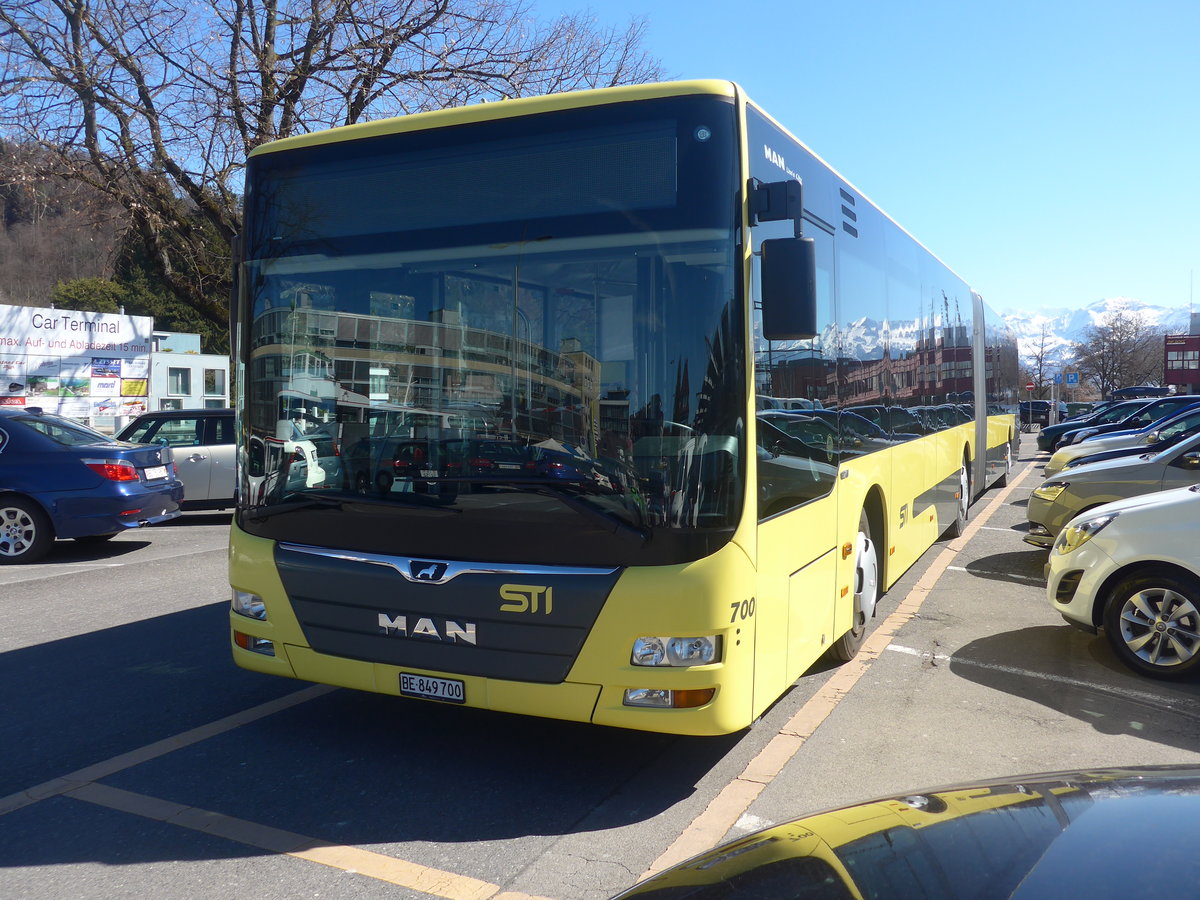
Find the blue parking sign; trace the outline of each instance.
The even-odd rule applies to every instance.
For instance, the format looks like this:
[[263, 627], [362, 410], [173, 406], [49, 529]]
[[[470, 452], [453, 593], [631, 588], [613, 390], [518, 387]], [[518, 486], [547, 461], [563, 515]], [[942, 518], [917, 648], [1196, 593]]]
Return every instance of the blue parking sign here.
[[1078, 385], [1079, 381], [1079, 372], [1071, 372], [1066, 374], [1066, 384], [1071, 385]]

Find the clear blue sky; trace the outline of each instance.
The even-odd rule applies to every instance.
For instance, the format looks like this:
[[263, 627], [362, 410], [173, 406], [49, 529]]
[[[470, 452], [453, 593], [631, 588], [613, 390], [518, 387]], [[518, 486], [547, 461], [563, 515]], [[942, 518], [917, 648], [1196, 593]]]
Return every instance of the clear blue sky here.
[[1200, 0], [1011, 0], [1001, 3], [948, 0], [728, 0], [583, 0], [533, 0], [539, 16], [587, 10], [601, 24], [621, 25], [636, 16], [648, 20], [647, 48], [661, 60], [671, 78], [723, 77], [735, 82], [1001, 310], [1078, 307], [1106, 297], [1130, 297], [1159, 306], [1186, 307], [1194, 271], [1196, 309], [1200, 310]]

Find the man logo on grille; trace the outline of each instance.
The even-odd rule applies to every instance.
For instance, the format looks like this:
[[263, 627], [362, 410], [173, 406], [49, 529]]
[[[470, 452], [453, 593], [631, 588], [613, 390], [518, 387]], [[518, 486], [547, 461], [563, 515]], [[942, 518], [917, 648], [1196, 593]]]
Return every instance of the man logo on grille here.
[[416, 581], [437, 582], [443, 578], [448, 567], [447, 563], [420, 561], [414, 560], [409, 563], [410, 580]]

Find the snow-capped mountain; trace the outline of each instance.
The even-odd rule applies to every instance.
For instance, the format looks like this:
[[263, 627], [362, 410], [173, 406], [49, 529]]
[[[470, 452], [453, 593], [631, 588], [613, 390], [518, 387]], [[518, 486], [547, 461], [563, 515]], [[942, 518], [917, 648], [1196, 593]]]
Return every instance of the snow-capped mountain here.
[[[1089, 327], [1102, 325], [1110, 315], [1120, 311], [1141, 316], [1149, 327], [1176, 334], [1189, 332], [1191, 314], [1186, 306], [1175, 308], [1154, 306], [1131, 298], [1102, 299], [1079, 309], [1045, 309], [1038, 312], [1012, 311], [1000, 315], [1017, 338], [1022, 365], [1033, 367], [1033, 355], [1043, 340], [1045, 329], [1046, 363], [1052, 367], [1063, 364], [1073, 355], [1073, 344], [1085, 342]], [[913, 320], [892, 320], [885, 323], [867, 316], [835, 328], [831, 327], [816, 340], [825, 355], [867, 360], [878, 358], [885, 343], [898, 355], [913, 352], [922, 338], [921, 324]], [[776, 343], [775, 351], [794, 349], [806, 354], [811, 345], [807, 340]], [[964, 326], [955, 338], [962, 343], [969, 342], [968, 326]]]
[[1045, 329], [1048, 361], [1058, 364], [1071, 355], [1072, 344], [1083, 342], [1090, 327], [1102, 324], [1108, 316], [1120, 310], [1141, 316], [1149, 326], [1170, 333], [1185, 333], [1189, 330], [1190, 314], [1186, 306], [1174, 308], [1149, 305], [1136, 299], [1119, 297], [1099, 300], [1079, 309], [1045, 309], [1038, 312], [1012, 311], [1002, 313], [1002, 317], [1018, 339], [1022, 363], [1028, 364], [1042, 341], [1043, 329]]

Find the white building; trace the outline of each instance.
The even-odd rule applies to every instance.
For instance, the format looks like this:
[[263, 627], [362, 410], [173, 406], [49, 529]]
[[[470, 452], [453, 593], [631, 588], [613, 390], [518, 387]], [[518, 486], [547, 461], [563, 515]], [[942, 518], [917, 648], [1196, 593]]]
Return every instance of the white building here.
[[153, 350], [151, 354], [150, 403], [152, 410], [169, 409], [222, 408], [229, 406], [229, 359], [226, 355], [200, 353], [200, 335], [154, 331], [153, 336]]

